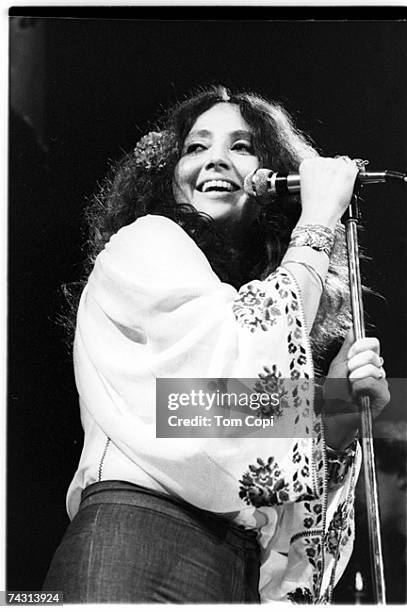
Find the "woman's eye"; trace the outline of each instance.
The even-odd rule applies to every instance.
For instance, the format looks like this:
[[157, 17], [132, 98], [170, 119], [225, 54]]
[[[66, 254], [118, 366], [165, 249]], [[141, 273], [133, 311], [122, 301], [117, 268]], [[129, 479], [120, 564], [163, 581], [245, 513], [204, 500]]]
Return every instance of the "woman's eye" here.
[[244, 152], [249, 154], [253, 154], [254, 152], [252, 144], [249, 142], [244, 141], [240, 141], [235, 143], [234, 143], [232, 147], [232, 150], [236, 150], [240, 152]]
[[205, 150], [207, 148], [201, 143], [191, 143], [185, 147], [184, 153], [186, 154], [198, 152]]

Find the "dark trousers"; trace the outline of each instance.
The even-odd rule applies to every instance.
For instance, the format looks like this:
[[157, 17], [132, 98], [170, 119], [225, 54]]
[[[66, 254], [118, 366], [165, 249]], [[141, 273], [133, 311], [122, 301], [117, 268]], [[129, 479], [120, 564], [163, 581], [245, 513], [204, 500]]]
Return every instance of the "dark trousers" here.
[[43, 589], [63, 592], [64, 602], [213, 603], [258, 603], [259, 552], [255, 531], [244, 529], [216, 515], [165, 495], [122, 481], [104, 481], [90, 485], [84, 492], [79, 511], [70, 525], [52, 560]]

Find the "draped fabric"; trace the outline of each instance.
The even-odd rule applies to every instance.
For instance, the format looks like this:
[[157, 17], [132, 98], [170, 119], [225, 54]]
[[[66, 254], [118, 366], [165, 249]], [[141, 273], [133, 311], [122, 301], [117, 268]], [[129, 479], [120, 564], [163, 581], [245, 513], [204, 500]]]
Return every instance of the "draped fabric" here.
[[[327, 601], [351, 554], [353, 537], [353, 491], [359, 463], [359, 454], [341, 484], [328, 483], [322, 418], [314, 412], [312, 358], [299, 291], [294, 276], [281, 266], [264, 281], [254, 280], [238, 290], [218, 279], [204, 255], [182, 228], [167, 218], [149, 215], [119, 230], [98, 256], [79, 305], [74, 353], [75, 372], [85, 436], [84, 447], [77, 471], [68, 492], [68, 512], [72, 518], [78, 509], [82, 489], [95, 481], [111, 478], [125, 480], [162, 491], [209, 511], [224, 514], [245, 527], [257, 529], [262, 553], [260, 592], [262, 601], [281, 600], [320, 602]], [[219, 379], [256, 379], [262, 389], [291, 380], [285, 402], [275, 414], [276, 428], [273, 437], [205, 438], [156, 439], [156, 378], [212, 378]]]

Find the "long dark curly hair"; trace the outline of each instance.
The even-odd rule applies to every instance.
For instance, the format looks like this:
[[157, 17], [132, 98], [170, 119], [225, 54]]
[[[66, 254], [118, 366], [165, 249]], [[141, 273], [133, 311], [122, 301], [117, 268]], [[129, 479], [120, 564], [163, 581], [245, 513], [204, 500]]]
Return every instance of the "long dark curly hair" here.
[[[298, 196], [279, 197], [272, 206], [263, 206], [258, 217], [247, 230], [245, 240], [237, 246], [227, 231], [216, 226], [210, 217], [197, 211], [190, 205], [177, 203], [174, 198], [172, 186], [175, 167], [181, 155], [184, 140], [198, 117], [217, 103], [227, 102], [238, 106], [242, 116], [253, 132], [253, 147], [261, 166], [281, 172], [297, 172], [302, 159], [319, 155], [308, 138], [295, 127], [291, 118], [281, 105], [250, 92], [234, 94], [221, 85], [203, 89], [173, 107], [155, 124], [155, 130], [142, 138], [133, 150], [114, 165], [86, 210], [85, 219], [88, 229], [87, 254], [83, 282], [77, 283], [74, 291], [67, 289], [74, 311], [80, 292], [94, 264], [95, 259], [113, 234], [126, 225], [147, 214], [156, 214], [168, 217], [180, 225], [194, 240], [208, 258], [214, 271], [222, 280], [238, 287], [254, 278], [263, 279], [278, 266], [287, 248], [292, 230], [299, 218], [300, 206]], [[349, 300], [348, 275], [344, 229], [338, 224], [328, 273], [319, 308], [311, 334], [314, 356], [323, 360], [333, 342], [342, 338], [351, 324]]]

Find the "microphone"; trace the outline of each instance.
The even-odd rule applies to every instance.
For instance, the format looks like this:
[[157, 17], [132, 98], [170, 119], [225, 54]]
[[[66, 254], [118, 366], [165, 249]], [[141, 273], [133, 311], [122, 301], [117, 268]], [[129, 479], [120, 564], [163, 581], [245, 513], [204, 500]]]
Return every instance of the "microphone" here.
[[[293, 193], [298, 193], [300, 190], [300, 175], [279, 173], [269, 169], [260, 168], [247, 175], [244, 181], [244, 190], [248, 195], [259, 198], [262, 198], [264, 202], [269, 201], [276, 197]], [[390, 180], [401, 180], [407, 183], [407, 175], [399, 172], [386, 170], [385, 171], [371, 172], [360, 171], [357, 176], [356, 183], [360, 185], [388, 182]]]

